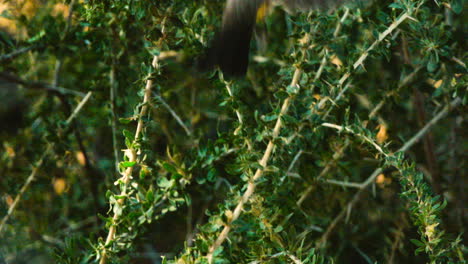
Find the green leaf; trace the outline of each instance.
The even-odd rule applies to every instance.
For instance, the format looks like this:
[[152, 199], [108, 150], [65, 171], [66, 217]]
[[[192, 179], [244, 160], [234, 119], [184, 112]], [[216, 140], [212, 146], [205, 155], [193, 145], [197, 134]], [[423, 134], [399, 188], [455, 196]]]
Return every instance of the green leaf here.
[[123, 161], [122, 163], [121, 161], [119, 165], [124, 168], [133, 167], [136, 163], [137, 165], [137, 162]]
[[165, 177], [162, 177], [158, 179], [158, 186], [162, 188], [169, 188], [173, 186], [174, 182], [175, 181], [171, 179], [171, 180], [166, 179]]
[[274, 231], [275, 233], [279, 233], [279, 232], [283, 231], [283, 227], [280, 225], [276, 227], [275, 226]]
[[300, 89], [299, 85], [289, 85], [288, 87], [287, 85], [286, 92], [290, 95], [295, 95], [299, 93]]
[[118, 119], [121, 124], [128, 124], [134, 120], [134, 119], [133, 117], [130, 117], [126, 118], [120, 118]]
[[465, 1], [461, 0], [452, 0], [451, 4], [452, 10], [455, 12], [453, 13], [460, 14], [463, 10], [463, 2]]
[[41, 31], [32, 37], [27, 40], [28, 43], [33, 43], [44, 37], [46, 34], [45, 30], [41, 30]]
[[172, 174], [174, 174], [178, 173], [176, 168], [171, 164], [167, 162], [163, 162], [162, 165], [164, 169], [168, 172]]
[[152, 203], [153, 202], [155, 197], [153, 192], [154, 191], [150, 189], [146, 194], [146, 200], [150, 203]]
[[276, 114], [271, 114], [269, 115], [263, 115], [262, 118], [263, 121], [268, 122], [276, 120], [278, 117], [278, 115]]
[[391, 4], [390, 3], [389, 7], [397, 9], [404, 9], [403, 5], [399, 4], [401, 3], [395, 2]]
[[410, 241], [414, 244], [419, 247], [424, 247], [425, 245], [424, 243], [416, 239], [410, 239]]

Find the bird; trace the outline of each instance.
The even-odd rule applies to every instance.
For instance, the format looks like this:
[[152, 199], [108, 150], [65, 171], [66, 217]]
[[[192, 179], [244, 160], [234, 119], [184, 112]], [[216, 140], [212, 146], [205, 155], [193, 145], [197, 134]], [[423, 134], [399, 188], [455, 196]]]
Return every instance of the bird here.
[[250, 44], [256, 24], [262, 21], [268, 13], [272, 6], [278, 5], [283, 7], [288, 13], [294, 13], [297, 11], [308, 11], [314, 9], [323, 9], [333, 7], [344, 0], [227, 0], [223, 13], [221, 29], [215, 35], [211, 44], [207, 49], [200, 64], [203, 69], [212, 69], [218, 66], [222, 71], [224, 76], [229, 78], [234, 77], [244, 77], [247, 71], [249, 58]]

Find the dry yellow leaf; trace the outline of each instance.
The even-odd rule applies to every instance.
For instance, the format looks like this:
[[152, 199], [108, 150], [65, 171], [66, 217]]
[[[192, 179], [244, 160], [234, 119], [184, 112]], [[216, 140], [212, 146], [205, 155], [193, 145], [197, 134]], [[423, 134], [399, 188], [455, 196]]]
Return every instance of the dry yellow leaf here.
[[56, 194], [60, 195], [64, 193], [66, 189], [67, 185], [66, 180], [63, 178], [56, 178], [53, 182], [54, 192], [55, 190]]
[[385, 125], [382, 124], [378, 126], [379, 130], [376, 137], [377, 141], [377, 143], [381, 144], [387, 140], [388, 139], [387, 128]]
[[201, 116], [199, 112], [198, 112], [192, 116], [191, 121], [192, 126], [196, 125], [201, 119]]
[[383, 174], [379, 174], [376, 179], [376, 183], [380, 185], [383, 184], [384, 184], [385, 179], [385, 175]]
[[5, 200], [6, 203], [10, 208], [12, 204], [13, 204], [14, 200], [10, 195], [6, 195]]
[[331, 63], [338, 67], [339, 68], [341, 68], [343, 65], [342, 61], [334, 54], [335, 55], [333, 55], [330, 57]]
[[80, 165], [85, 165], [85, 158], [84, 154], [80, 151], [77, 151], [75, 155], [75, 156], [77, 160]]
[[442, 85], [443, 81], [444, 80], [440, 80], [436, 81], [433, 85], [435, 89], [436, 87], [436, 89], [440, 87]]
[[438, 88], [442, 85], [443, 81], [442, 79], [438, 80], [437, 81], [430, 78], [428, 78], [427, 80], [427, 84], [428, 83], [436, 89]]
[[384, 187], [387, 185], [391, 184], [392, 181], [390, 177], [387, 177], [382, 173], [378, 175], [375, 181], [379, 187], [383, 188]]
[[14, 148], [10, 147], [12, 146], [7, 146], [6, 144], [5, 149], [5, 151], [7, 154], [9, 158], [14, 158], [16, 155]]
[[[15, 0], [11, 1], [0, 1], [0, 13], [7, 12], [13, 17], [19, 17], [23, 15], [29, 19], [35, 16], [40, 4], [39, 5], [38, 0]], [[0, 17], [0, 30], [3, 30], [14, 36], [18, 39], [24, 39], [27, 37], [26, 28], [19, 28], [15, 20], [3, 17]]]
[[[15, 34], [17, 30], [16, 24], [15, 21], [4, 17], [0, 17], [0, 29], [4, 30], [11, 34]], [[11, 3], [9, 2], [2, 2], [4, 1], [0, 2], [0, 13], [2, 13], [6, 11], [11, 9]]]
[[58, 3], [53, 6], [52, 15], [55, 16], [62, 15], [64, 17], [68, 17], [69, 13], [69, 6], [62, 3]]
[[228, 222], [232, 220], [233, 214], [234, 213], [230, 210], [226, 210], [225, 212], [225, 216], [226, 216]]
[[36, 11], [38, 10], [39, 6], [39, 4], [37, 0], [26, 0], [22, 1], [18, 1], [18, 2], [22, 2], [23, 5], [22, 5], [20, 10], [21, 14], [26, 16], [29, 19], [36, 15]]

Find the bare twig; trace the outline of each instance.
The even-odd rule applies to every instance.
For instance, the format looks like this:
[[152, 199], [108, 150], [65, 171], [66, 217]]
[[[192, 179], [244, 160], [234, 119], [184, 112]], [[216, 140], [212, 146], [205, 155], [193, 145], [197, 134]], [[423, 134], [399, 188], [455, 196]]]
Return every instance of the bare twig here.
[[[329, 171], [343, 155], [345, 150], [349, 145], [349, 141], [346, 141], [344, 145], [334, 154], [331, 160], [329, 160], [324, 168], [317, 177], [317, 180], [321, 178], [329, 172]], [[310, 185], [302, 195], [296, 203], [299, 208], [310, 193], [311, 193], [314, 187], [314, 185]]]
[[400, 245], [401, 241], [404, 237], [404, 232], [403, 232], [407, 225], [407, 223], [406, 218], [404, 213], [402, 213], [400, 218], [397, 222], [398, 228], [395, 232], [394, 236], [394, 240], [392, 244], [392, 247], [390, 255], [387, 264], [394, 264], [394, 260], [395, 254]]
[[362, 183], [347, 182], [343, 181], [339, 181], [330, 179], [326, 179], [325, 182], [331, 184], [337, 185], [345, 187], [349, 187], [358, 188], [358, 189], [362, 188]]
[[303, 264], [303, 262], [298, 258], [296, 256], [289, 253], [286, 255], [292, 260], [294, 264]]
[[66, 26], [64, 32], [63, 36], [62, 34], [62, 38], [63, 40], [68, 33], [71, 26], [71, 22], [74, 10], [76, 0], [71, 0], [70, 4], [69, 5], [69, 11], [68, 13]]
[[5, 72], [0, 72], [0, 78], [10, 82], [16, 83], [21, 85], [25, 87], [26, 88], [42, 90], [53, 92], [64, 95], [71, 94], [69, 95], [74, 95], [83, 97], [87, 94], [80, 92], [61, 87], [57, 86], [54, 86], [43, 82], [39, 82], [35, 81], [31, 82], [26, 81], [12, 74]]
[[[239, 110], [235, 108], [235, 112], [237, 116], [239, 122], [239, 126], [235, 129], [234, 134], [235, 135], [237, 135], [240, 131], [242, 129], [243, 123], [243, 119], [241, 114]], [[230, 97], [233, 98], [234, 96], [231, 89], [231, 82], [225, 81], [222, 75], [221, 74], [221, 78], [224, 83]], [[251, 149], [251, 145], [249, 141], [247, 141], [249, 151]]]
[[119, 170], [118, 167], [119, 161], [119, 150], [117, 138], [117, 125], [116, 102], [116, 97], [117, 87], [118, 83], [117, 83], [115, 74], [116, 70], [116, 67], [114, 62], [113, 61], [112, 65], [109, 78], [110, 86], [110, 96], [111, 118], [112, 139], [113, 143], [113, 151], [114, 157], [115, 169], [118, 174]]
[[429, 121], [421, 130], [403, 145], [398, 151], [399, 152], [404, 152], [406, 151], [416, 143], [421, 138], [426, 134], [428, 130], [442, 118], [452, 109], [456, 107], [461, 104], [462, 100], [461, 99], [457, 97], [448, 105]]
[[20, 55], [33, 49], [38, 47], [39, 46], [35, 45], [33, 46], [32, 46], [20, 48], [8, 54], [0, 55], [0, 62], [2, 62], [6, 61], [11, 60]]
[[187, 127], [179, 116], [165, 100], [159, 95], [155, 93], [153, 93], [154, 97], [161, 102], [161, 103], [166, 109], [174, 118], [177, 122], [184, 130], [188, 136], [191, 136], [192, 134], [191, 130]]
[[17, 195], [16, 196], [13, 202], [8, 209], [7, 214], [5, 215], [0, 223], [0, 233], [1, 233], [7, 221], [13, 213], [16, 208], [17, 205], [25, 192], [29, 187], [35, 178], [37, 173], [45, 158], [49, 153], [53, 145], [49, 144], [39, 160], [36, 164], [31, 173]]
[[385, 103], [387, 99], [388, 98], [394, 95], [399, 93], [400, 90], [408, 85], [414, 80], [415, 80], [418, 75], [420, 70], [424, 67], [418, 66], [417, 68], [403, 79], [399, 84], [397, 88], [386, 94], [384, 98], [373, 108], [369, 115], [369, 119], [373, 118], [382, 107]]
[[303, 150], [299, 150], [295, 156], [294, 157], [286, 173], [287, 174], [289, 174], [292, 170], [294, 167], [296, 163], [299, 159], [303, 152]]
[[345, 8], [345, 12], [343, 16], [342, 17], [339, 22], [338, 22], [333, 35], [335, 38], [338, 37], [339, 34], [342, 28], [342, 25], [346, 20], [349, 14], [349, 8]]
[[92, 93], [93, 92], [88, 92], [86, 96], [82, 99], [73, 112], [67, 120], [66, 119], [66, 124], [69, 125], [73, 120], [79, 112], [89, 99], [91, 97]]
[[378, 168], [372, 173], [364, 183], [362, 183], [362, 187], [359, 190], [348, 203], [334, 219], [329, 225], [317, 243], [316, 247], [321, 247], [325, 245], [325, 243], [328, 239], [331, 233], [339, 222], [345, 217], [348, 212], [349, 215], [349, 213], [353, 207], [361, 197], [361, 196], [364, 192], [366, 187], [371, 183], [372, 183], [377, 176], [382, 172], [382, 168]]

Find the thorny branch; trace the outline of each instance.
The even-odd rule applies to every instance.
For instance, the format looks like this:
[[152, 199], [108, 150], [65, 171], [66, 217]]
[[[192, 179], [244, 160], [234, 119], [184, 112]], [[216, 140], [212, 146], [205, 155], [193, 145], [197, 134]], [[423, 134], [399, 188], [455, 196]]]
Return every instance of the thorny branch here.
[[[149, 102], [151, 97], [151, 93], [153, 84], [153, 79], [149, 78], [146, 82], [142, 108], [140, 109], [139, 117], [135, 134], [134, 139], [136, 141], [140, 140], [144, 124], [143, 117], [147, 114], [149, 106]], [[133, 167], [128, 167], [122, 174], [120, 180], [124, 184], [119, 195], [120, 197], [124, 197], [128, 196], [127, 191], [131, 182], [131, 178], [133, 171]], [[112, 218], [113, 223], [110, 227], [108, 233], [105, 243], [105, 247], [109, 245], [115, 237], [117, 230], [117, 223], [121, 215], [114, 211], [114, 214]], [[135, 149], [127, 149], [126, 154], [130, 162], [136, 162], [138, 157]], [[108, 256], [107, 249], [103, 248], [101, 252], [100, 264], [104, 264], [107, 263]], [[158, 68], [158, 57], [154, 55], [152, 65], [154, 68]], [[125, 203], [125, 198], [120, 198], [114, 206], [121, 206]]]

